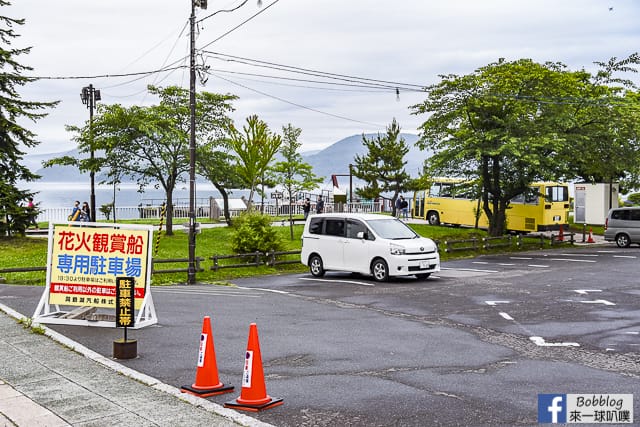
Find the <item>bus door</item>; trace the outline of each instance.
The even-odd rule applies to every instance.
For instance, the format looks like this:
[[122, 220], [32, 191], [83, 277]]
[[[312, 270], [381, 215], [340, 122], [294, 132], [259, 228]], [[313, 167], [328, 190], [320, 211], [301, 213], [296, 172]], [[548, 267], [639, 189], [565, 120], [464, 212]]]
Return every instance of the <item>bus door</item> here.
[[412, 211], [412, 217], [417, 218], [424, 218], [425, 213], [424, 211], [425, 195], [425, 191], [418, 191], [414, 193], [414, 203]]

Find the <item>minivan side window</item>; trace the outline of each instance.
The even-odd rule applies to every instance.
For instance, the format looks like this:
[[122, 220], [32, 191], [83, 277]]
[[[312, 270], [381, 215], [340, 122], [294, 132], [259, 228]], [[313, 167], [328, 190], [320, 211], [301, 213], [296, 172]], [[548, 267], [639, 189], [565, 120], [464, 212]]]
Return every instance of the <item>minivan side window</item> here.
[[611, 214], [611, 218], [613, 219], [620, 220], [628, 220], [630, 211], [628, 210], [614, 210]]
[[357, 238], [357, 232], [364, 232], [367, 240], [373, 240], [373, 236], [368, 231], [366, 225], [359, 221], [351, 220], [347, 220], [347, 233], [345, 237], [354, 239]]
[[343, 237], [345, 230], [345, 219], [335, 219], [331, 218], [325, 220], [325, 234], [328, 235], [340, 236]]
[[640, 209], [633, 209], [629, 211], [630, 215], [630, 220], [635, 221], [640, 221]]
[[309, 226], [309, 233], [312, 234], [322, 234], [322, 232], [323, 218], [311, 218]]

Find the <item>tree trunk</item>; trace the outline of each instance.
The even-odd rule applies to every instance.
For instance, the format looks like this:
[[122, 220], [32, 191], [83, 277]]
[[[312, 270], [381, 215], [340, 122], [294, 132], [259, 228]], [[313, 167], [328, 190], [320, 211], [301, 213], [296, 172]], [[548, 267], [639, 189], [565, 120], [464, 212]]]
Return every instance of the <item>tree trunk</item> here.
[[173, 235], [173, 210], [172, 191], [166, 189], [166, 198], [167, 202], [166, 207], [166, 235], [169, 236]]

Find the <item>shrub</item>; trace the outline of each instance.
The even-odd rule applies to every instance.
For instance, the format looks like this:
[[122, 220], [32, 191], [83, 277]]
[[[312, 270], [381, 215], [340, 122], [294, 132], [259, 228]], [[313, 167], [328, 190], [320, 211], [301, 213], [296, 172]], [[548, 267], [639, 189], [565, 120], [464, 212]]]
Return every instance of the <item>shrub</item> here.
[[272, 217], [255, 212], [245, 212], [233, 221], [232, 250], [237, 253], [249, 253], [257, 251], [264, 252], [281, 250], [284, 246], [281, 238], [271, 224]]

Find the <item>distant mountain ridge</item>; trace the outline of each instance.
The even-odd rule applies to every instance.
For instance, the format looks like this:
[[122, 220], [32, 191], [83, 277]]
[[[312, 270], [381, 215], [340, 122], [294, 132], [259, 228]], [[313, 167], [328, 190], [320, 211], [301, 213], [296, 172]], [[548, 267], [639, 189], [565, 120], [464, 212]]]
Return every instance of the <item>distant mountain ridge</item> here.
[[[325, 149], [308, 153], [302, 153], [303, 160], [311, 165], [315, 174], [324, 178], [322, 187], [329, 183], [332, 174], [349, 174], [349, 164], [354, 162], [355, 155], [365, 155], [367, 150], [363, 143], [362, 134], [350, 136], [336, 142]], [[77, 150], [71, 150], [66, 152], [31, 155], [24, 156], [24, 164], [38, 174], [42, 176], [41, 181], [46, 182], [75, 182], [86, 178], [88, 173], [81, 174], [78, 169], [70, 166], [55, 166], [48, 168], [42, 168], [42, 162], [56, 157], [69, 156], [77, 157], [79, 154]], [[400, 136], [404, 138], [410, 150], [405, 157], [406, 164], [405, 169], [412, 177], [418, 177], [425, 159], [431, 155], [418, 149], [415, 145], [420, 136], [403, 132]], [[378, 133], [371, 133], [363, 135], [368, 139], [376, 137]], [[95, 182], [99, 182], [102, 178], [97, 173]]]

